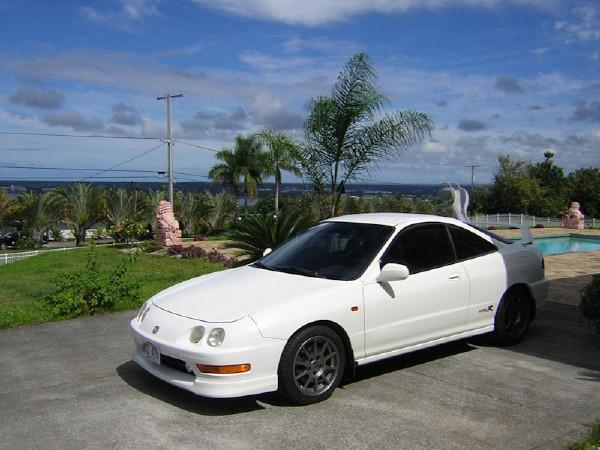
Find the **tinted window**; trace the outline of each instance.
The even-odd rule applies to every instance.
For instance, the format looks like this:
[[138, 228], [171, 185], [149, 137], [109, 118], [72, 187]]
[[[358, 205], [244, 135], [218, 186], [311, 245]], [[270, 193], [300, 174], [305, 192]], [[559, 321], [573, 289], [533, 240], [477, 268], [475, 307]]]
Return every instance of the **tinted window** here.
[[448, 225], [453, 240], [458, 260], [460, 261], [484, 255], [493, 252], [497, 250], [496, 246], [473, 233], [467, 230], [452, 225]]
[[394, 231], [393, 227], [373, 224], [334, 222], [324, 222], [295, 237], [256, 262], [254, 266], [259, 268], [308, 276], [345, 280], [352, 280], [358, 278], [363, 272]]
[[401, 233], [389, 247], [381, 261], [382, 265], [391, 262], [407, 265], [411, 274], [417, 273], [450, 264], [455, 263], [455, 257], [446, 228], [444, 224], [425, 224], [411, 227]]

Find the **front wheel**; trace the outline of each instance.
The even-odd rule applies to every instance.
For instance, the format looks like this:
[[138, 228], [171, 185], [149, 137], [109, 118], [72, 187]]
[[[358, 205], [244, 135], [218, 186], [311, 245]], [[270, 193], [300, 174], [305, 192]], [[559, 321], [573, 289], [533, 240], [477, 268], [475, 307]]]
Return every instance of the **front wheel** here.
[[512, 289], [503, 296], [496, 314], [493, 335], [496, 342], [501, 345], [513, 345], [521, 341], [528, 330], [531, 319], [530, 300], [527, 292], [522, 290]]
[[279, 389], [282, 394], [296, 404], [304, 405], [318, 402], [329, 398], [341, 381], [345, 365], [345, 357], [344, 348], [340, 338], [332, 329], [324, 326], [312, 326], [302, 330], [290, 338], [283, 351], [279, 367]]

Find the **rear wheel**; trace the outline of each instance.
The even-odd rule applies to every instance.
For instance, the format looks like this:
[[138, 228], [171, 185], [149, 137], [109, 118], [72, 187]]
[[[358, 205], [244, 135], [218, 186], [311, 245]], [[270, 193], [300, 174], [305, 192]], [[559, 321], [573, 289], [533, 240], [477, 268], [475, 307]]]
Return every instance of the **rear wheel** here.
[[280, 392], [294, 403], [304, 405], [318, 402], [329, 398], [341, 381], [345, 365], [345, 356], [343, 344], [337, 333], [325, 326], [312, 326], [302, 330], [290, 338], [283, 351], [279, 367], [279, 382]]
[[512, 289], [503, 296], [496, 314], [493, 335], [496, 342], [501, 345], [513, 345], [521, 341], [528, 330], [531, 319], [530, 295], [524, 290], [520, 289]]

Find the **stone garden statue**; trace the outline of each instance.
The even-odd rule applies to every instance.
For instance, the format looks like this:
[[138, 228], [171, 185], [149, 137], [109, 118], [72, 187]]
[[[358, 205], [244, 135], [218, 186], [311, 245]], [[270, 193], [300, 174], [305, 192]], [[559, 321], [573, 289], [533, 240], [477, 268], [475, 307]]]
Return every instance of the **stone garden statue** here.
[[565, 213], [562, 218], [562, 223], [565, 228], [574, 229], [584, 229], [584, 216], [580, 210], [580, 204], [577, 202], [571, 202], [570, 206]]
[[181, 239], [181, 232], [178, 221], [174, 217], [172, 205], [167, 201], [163, 200], [158, 203], [156, 210], [156, 223], [155, 240], [157, 244], [169, 247], [182, 244]]

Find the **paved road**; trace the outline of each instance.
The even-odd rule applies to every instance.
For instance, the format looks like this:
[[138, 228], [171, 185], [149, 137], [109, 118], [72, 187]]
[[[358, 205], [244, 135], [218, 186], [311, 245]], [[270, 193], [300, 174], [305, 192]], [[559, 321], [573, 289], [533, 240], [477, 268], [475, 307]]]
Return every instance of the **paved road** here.
[[405, 448], [409, 449], [558, 448], [584, 431], [585, 425], [600, 417], [600, 342], [584, 327], [573, 306], [550, 303], [540, 313], [526, 341], [510, 349], [494, 348], [481, 339], [447, 345], [361, 368], [356, 379], [337, 391], [329, 401], [307, 407], [291, 407], [272, 395], [222, 401], [199, 398], [158, 381], [130, 361], [130, 342], [127, 327], [131, 312], [0, 331], [0, 448], [307, 448]]

